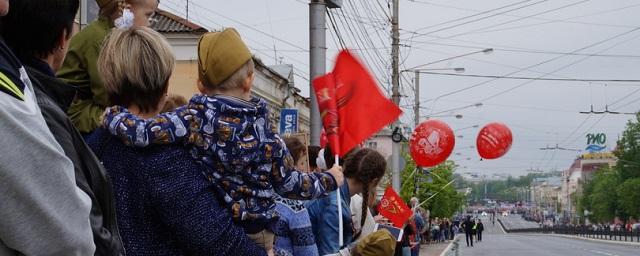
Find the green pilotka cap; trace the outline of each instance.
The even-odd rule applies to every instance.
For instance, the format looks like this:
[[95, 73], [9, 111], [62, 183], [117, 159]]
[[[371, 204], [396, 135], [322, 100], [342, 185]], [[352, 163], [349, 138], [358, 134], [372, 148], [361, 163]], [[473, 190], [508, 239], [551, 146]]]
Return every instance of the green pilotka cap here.
[[396, 245], [396, 241], [389, 231], [385, 229], [381, 229], [368, 235], [361, 240], [356, 246], [356, 250], [360, 255], [365, 256], [391, 255], [393, 255]]
[[212, 32], [204, 34], [200, 39], [198, 43], [198, 72], [200, 81], [207, 86], [217, 86], [231, 76], [253, 57], [246, 44], [242, 40], [238, 32], [232, 28], [228, 28], [220, 32]]
[[107, 5], [112, 2], [113, 2], [118, 0], [96, 0], [96, 2], [100, 8], [102, 8], [106, 6]]

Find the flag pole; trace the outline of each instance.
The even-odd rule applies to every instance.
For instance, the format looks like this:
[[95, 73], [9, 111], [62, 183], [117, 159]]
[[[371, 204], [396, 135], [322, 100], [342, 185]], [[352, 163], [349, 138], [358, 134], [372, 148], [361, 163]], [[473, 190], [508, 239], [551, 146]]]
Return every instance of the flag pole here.
[[[343, 212], [342, 208], [341, 195], [341, 191], [340, 187], [338, 187], [336, 195], [337, 204], [338, 208], [338, 212], [339, 230], [339, 247], [342, 247], [344, 243], [343, 240], [343, 232], [344, 228], [343, 225], [342, 212]], [[336, 153], [335, 158], [334, 166], [339, 166], [339, 155], [337, 154]]]

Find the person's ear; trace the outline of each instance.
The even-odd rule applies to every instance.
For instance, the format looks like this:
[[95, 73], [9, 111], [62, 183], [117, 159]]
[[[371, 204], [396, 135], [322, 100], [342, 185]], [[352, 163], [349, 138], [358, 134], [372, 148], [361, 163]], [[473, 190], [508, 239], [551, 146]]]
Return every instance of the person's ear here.
[[71, 36], [68, 30], [65, 28], [60, 36], [57, 40], [57, 46], [58, 46], [57, 50], [63, 50], [67, 49]]
[[245, 92], [249, 92], [251, 89], [252, 88], [255, 77], [255, 72], [253, 72], [246, 78], [245, 79], [243, 83], [243, 91]]

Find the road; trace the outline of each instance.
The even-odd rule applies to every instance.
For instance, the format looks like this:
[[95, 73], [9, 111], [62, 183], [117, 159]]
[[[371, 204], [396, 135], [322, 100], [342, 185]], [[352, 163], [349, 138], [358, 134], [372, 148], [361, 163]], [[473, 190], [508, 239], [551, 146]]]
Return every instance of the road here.
[[640, 246], [634, 246], [618, 245], [552, 236], [548, 235], [528, 234], [506, 234], [502, 231], [497, 221], [495, 227], [491, 224], [490, 220], [486, 218], [482, 220], [485, 225], [485, 231], [483, 234], [483, 241], [478, 243], [474, 243], [474, 247], [466, 247], [466, 243], [463, 235], [459, 242], [459, 251], [448, 255], [475, 256], [493, 256], [500, 255], [537, 256], [541, 255], [548, 256], [584, 256], [588, 255], [601, 256], [635, 256], [640, 255]]

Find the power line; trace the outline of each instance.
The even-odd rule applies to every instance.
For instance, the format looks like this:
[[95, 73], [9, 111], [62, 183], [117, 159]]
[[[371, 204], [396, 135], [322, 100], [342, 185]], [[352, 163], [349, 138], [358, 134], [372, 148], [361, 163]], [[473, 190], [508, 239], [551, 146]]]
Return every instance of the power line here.
[[[571, 52], [575, 53], [601, 44], [602, 44], [615, 39], [622, 36], [632, 33], [640, 29], [640, 27], [638, 27], [613, 36], [588, 45], [580, 48]], [[449, 92], [439, 96], [434, 100], [444, 97], [459, 93], [465, 91], [482, 86], [498, 79], [499, 78], [495, 78], [479, 83], [460, 89]], [[489, 99], [494, 98], [498, 96], [523, 86], [535, 80], [531, 80], [526, 82], [512, 88], [493, 95], [479, 101], [484, 102]], [[542, 65], [556, 60], [566, 56], [567, 55], [562, 55], [525, 67], [528, 69]], [[586, 56], [585, 58], [564, 66], [551, 72], [548, 72], [547, 75], [552, 74], [584, 60], [590, 57]], [[504, 76], [510, 76], [514, 74], [518, 73], [522, 71], [522, 69], [505, 74]], [[610, 48], [605, 49], [599, 52], [603, 52], [613, 47], [608, 47]], [[614, 45], [615, 48], [619, 43]]]
[[534, 3], [518, 7], [501, 12], [497, 13], [487, 16], [475, 19], [461, 23], [448, 26], [442, 28], [427, 32], [423, 33], [414, 32], [417, 36], [415, 37], [419, 37], [428, 35], [457, 27], [468, 24], [483, 20], [497, 16], [510, 12], [522, 9], [539, 4], [549, 1], [547, 0], [543, 0]]
[[[582, 0], [577, 2], [550, 9], [523, 17], [519, 17], [515, 19], [504, 22], [498, 24], [494, 24], [489, 26], [474, 30], [456, 34], [450, 36], [444, 37], [447, 38], [451, 38], [460, 36], [479, 31], [481, 31], [488, 28], [498, 27], [507, 24], [519, 21], [525, 19], [533, 17], [552, 12], [560, 10], [569, 7], [584, 3], [591, 0]], [[427, 35], [430, 33], [424, 34], [419, 33], [419, 36]], [[545, 2], [543, 1], [539, 1], [541, 2], [536, 2], [538, 3]], [[532, 5], [536, 4], [535, 2], [534, 4], [530, 4]], [[432, 33], [434, 32], [429, 32]]]
[[[640, 4], [635, 4], [627, 6], [606, 10], [592, 13], [579, 16], [575, 16], [570, 18], [564, 19], [552, 19], [540, 17], [530, 17], [530, 19], [545, 21], [545, 23], [535, 24], [532, 25], [537, 25], [549, 23], [560, 22], [564, 23], [584, 25], [599, 26], [613, 27], [622, 28], [632, 28], [632, 26], [625, 25], [609, 24], [588, 22], [570, 21], [572, 19], [587, 17], [626, 9], [638, 6]], [[424, 1], [410, 0], [417, 3], [428, 5], [431, 5], [446, 8], [453, 9], [465, 11], [480, 12], [481, 10], [465, 8], [454, 6]], [[503, 16], [522, 18], [523, 16], [511, 14], [503, 14]]]
[[627, 6], [606, 10], [592, 13], [583, 15], [575, 16], [567, 18], [560, 20], [549, 20], [544, 22], [538, 23], [515, 26], [500, 29], [479, 31], [480, 32], [474, 32], [473, 34], [487, 33], [518, 29], [537, 26], [542, 25], [561, 22], [573, 24], [581, 24], [588, 25], [609, 27], [622, 28], [632, 28], [633, 26], [626, 25], [606, 24], [598, 23], [576, 22], [570, 20], [574, 19], [587, 17], [599, 15], [601, 14], [613, 12], [621, 10], [627, 10], [634, 7], [640, 6], [640, 4], [634, 4]]
[[[591, 130], [606, 117], [606, 113], [605, 113], [592, 125], [588, 128], [587, 127], [586, 131], [590, 131]], [[565, 146], [569, 146], [573, 144], [576, 141], [581, 138], [582, 138], [582, 134], [581, 136], [579, 136], [569, 142], [565, 144]]]
[[[206, 15], [200, 16], [210, 23], [220, 27], [221, 28], [226, 27], [211, 18], [211, 17]], [[249, 37], [245, 36], [244, 39], [250, 41], [259, 45], [266, 48], [271, 48], [271, 47], [257, 40], [255, 40]], [[261, 53], [271, 58], [275, 58], [270, 54], [265, 52], [259, 49], [248, 45], [251, 50]], [[307, 64], [289, 56], [289, 59], [303, 66], [309, 67]], [[294, 66], [294, 69], [303, 74], [308, 75], [306, 71], [300, 69]], [[177, 12], [175, 13], [180, 13], [181, 11], [175, 9], [169, 6], [165, 5], [164, 7], [166, 7], [172, 11]], [[207, 8], [201, 8], [204, 10], [211, 13], [211, 11]], [[212, 30], [216, 29], [210, 26], [205, 26]], [[205, 24], [199, 20], [198, 20], [198, 23]], [[273, 60], [277, 62], [279, 60], [275, 59]], [[308, 50], [304, 50], [304, 52], [308, 52]], [[171, 0], [167, 2], [172, 3]]]
[[293, 47], [304, 51], [309, 51], [307, 49], [303, 48], [296, 44], [282, 39], [280, 38], [255, 28], [252, 26], [229, 17], [223, 14], [214, 11], [208, 8], [196, 3], [193, 3], [193, 5], [203, 9], [215, 15], [219, 16], [236, 23], [241, 25], [249, 29], [264, 35], [273, 39], [281, 42]]
[[[362, 55], [363, 59], [372, 67], [377, 69], [379, 74], [384, 73], [385, 69], [381, 67], [380, 63], [380, 59], [377, 59], [372, 56], [370, 52], [365, 45], [366, 41], [362, 39], [361, 35], [357, 32], [358, 26], [353, 26], [357, 30], [352, 29], [352, 24], [348, 18], [343, 18], [346, 16], [342, 8], [338, 9], [342, 12], [343, 20], [338, 15], [338, 21], [339, 19], [343, 26], [343, 28], [346, 27], [348, 32], [351, 32], [346, 34], [351, 34], [350, 40], [353, 44], [354, 42], [357, 47], [364, 49], [364, 55]], [[378, 75], [374, 75], [375, 79], [377, 80], [379, 84], [382, 84]]]
[[344, 41], [340, 32], [336, 25], [335, 19], [332, 14], [327, 8], [326, 10], [326, 14], [328, 15], [331, 25], [332, 29], [333, 27], [333, 31], [336, 35], [337, 40], [338, 38], [338, 42], [333, 41], [336, 43], [337, 48], [341, 49], [345, 49], [346, 47]]
[[[425, 74], [445, 76], [471, 77], [484, 78], [506, 79], [515, 80], [524, 80], [547, 81], [554, 81], [577, 82], [593, 82], [622, 83], [633, 83], [640, 82], [640, 80], [636, 79], [589, 79], [567, 78], [553, 78], [531, 77], [509, 76], [488, 75], [468, 74], [464, 74], [446, 73], [421, 71], [420, 73]], [[637, 85], [640, 86], [640, 84]]]
[[471, 32], [467, 32], [456, 34], [449, 37], [454, 37], [467, 34], [474, 33], [485, 30], [486, 29], [493, 28], [520, 21], [526, 19], [548, 13], [553, 12], [573, 6], [575, 6], [589, 1], [591, 0], [583, 0], [581, 1], [580, 1], [569, 4], [559, 7], [532, 14], [527, 16], [517, 18], [512, 20], [489, 26], [484, 27], [479, 29], [476, 29]]
[[[462, 17], [432, 25], [420, 28], [414, 31], [416, 32], [431, 28], [436, 27], [450, 23], [463, 20], [474, 17], [489, 13], [502, 9], [522, 4], [528, 2], [533, 1], [531, 0], [524, 0], [526, 1], [521, 1], [516, 3], [510, 4], [496, 8], [485, 11], [482, 11], [478, 13], [471, 15]], [[410, 2], [412, 2], [424, 4], [430, 4], [432, 3], [422, 2], [423, 1], [410, 0]], [[436, 5], [438, 4], [433, 4]], [[473, 10], [476, 11], [478, 10]]]
[[[537, 49], [519, 48], [512, 48], [512, 49], [493, 46], [488, 47], [480, 46], [475, 46], [454, 44], [440, 43], [436, 42], [422, 41], [416, 41], [412, 43], [419, 44], [428, 44], [446, 46], [463, 48], [476, 49], [484, 49], [491, 48], [495, 51], [513, 52], [522, 53], [542, 54], [557, 55], [583, 56], [598, 57], [623, 58], [640, 58], [640, 55], [633, 55], [611, 54], [606, 54], [584, 53], [576, 53], [556, 51], [541, 50]], [[440, 39], [445, 39], [444, 37]]]

